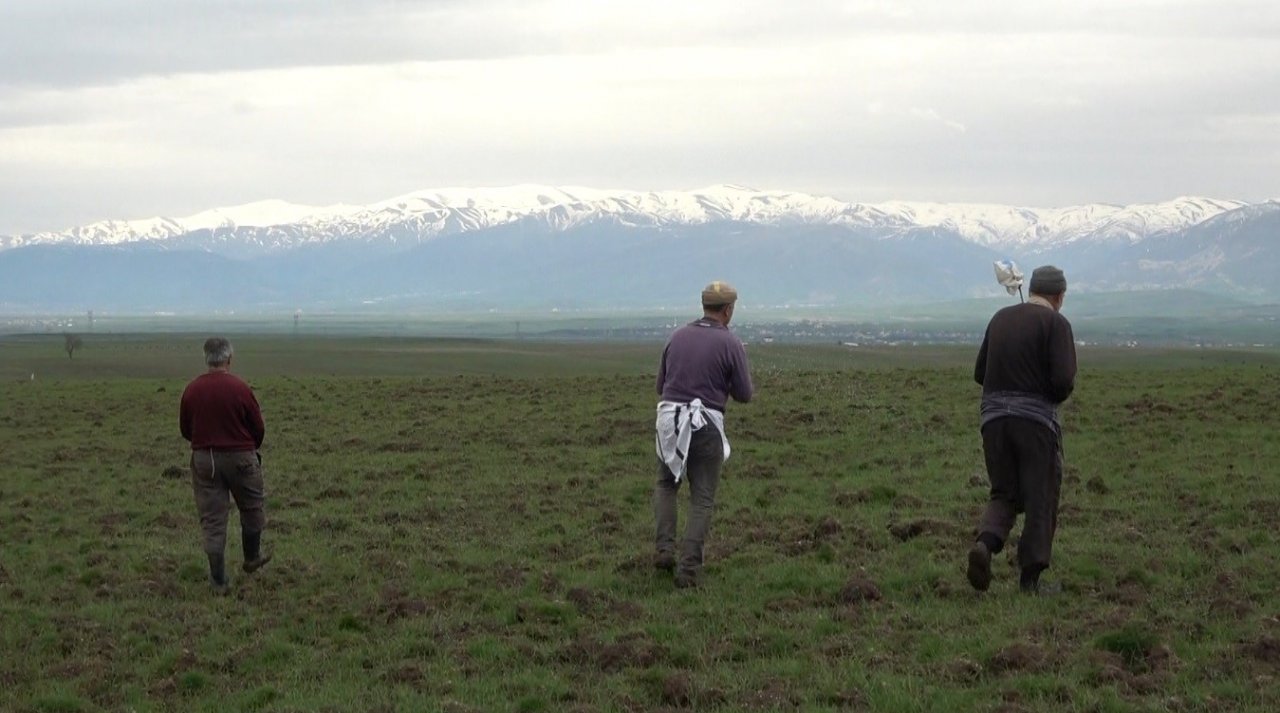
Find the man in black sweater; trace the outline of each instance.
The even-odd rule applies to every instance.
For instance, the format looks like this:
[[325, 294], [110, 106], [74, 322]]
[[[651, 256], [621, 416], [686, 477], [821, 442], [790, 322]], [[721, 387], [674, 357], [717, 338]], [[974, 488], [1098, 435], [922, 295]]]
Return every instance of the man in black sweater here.
[[976, 590], [985, 591], [991, 583], [991, 557], [1002, 550], [1019, 511], [1026, 514], [1018, 549], [1021, 590], [1030, 593], [1038, 593], [1040, 573], [1049, 566], [1056, 523], [1062, 474], [1062, 431], [1057, 408], [1073, 391], [1077, 365], [1071, 324], [1060, 313], [1067, 284], [1061, 269], [1046, 265], [1033, 271], [1028, 302], [999, 310], [989, 323], [975, 365], [975, 380], [984, 387], [981, 406], [983, 447], [990, 484], [990, 499], [981, 520], [978, 537], [968, 553], [968, 580]]

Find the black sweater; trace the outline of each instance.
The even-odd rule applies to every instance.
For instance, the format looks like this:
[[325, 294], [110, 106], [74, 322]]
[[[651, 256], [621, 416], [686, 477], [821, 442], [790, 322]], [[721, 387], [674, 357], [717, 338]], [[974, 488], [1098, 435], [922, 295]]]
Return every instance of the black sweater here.
[[1077, 367], [1074, 339], [1071, 326], [1067, 319], [1053, 309], [1029, 302], [1004, 308], [995, 314], [988, 325], [975, 365], [975, 380], [982, 385], [984, 393], [1011, 391], [1038, 394], [1055, 403], [1062, 403], [1072, 394]]

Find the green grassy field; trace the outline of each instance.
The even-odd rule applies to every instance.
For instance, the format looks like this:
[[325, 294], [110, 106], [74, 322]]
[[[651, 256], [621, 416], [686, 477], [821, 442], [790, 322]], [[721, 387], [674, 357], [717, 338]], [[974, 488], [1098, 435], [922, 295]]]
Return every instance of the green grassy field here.
[[972, 350], [752, 346], [758, 401], [728, 410], [734, 455], [725, 466], [702, 589], [684, 592], [650, 567], [653, 386], [659, 344], [573, 344], [452, 340], [236, 338], [236, 368], [255, 388], [267, 419], [268, 546], [276, 560], [256, 575], [234, 577], [231, 597], [210, 596], [176, 412], [181, 389], [200, 369], [199, 336], [93, 338], [69, 360], [58, 337], [0, 338], [0, 707], [7, 711], [604, 711], [697, 710], [1268, 711], [1280, 708], [1280, 420], [1280, 356], [1275, 351], [1082, 351], [1078, 390], [1065, 410], [1067, 474], [1052, 578], [1065, 584], [1058, 597], [1020, 596], [1010, 556], [1000, 556], [991, 593], [976, 596], [965, 583], [962, 560], [986, 494], [971, 370]]

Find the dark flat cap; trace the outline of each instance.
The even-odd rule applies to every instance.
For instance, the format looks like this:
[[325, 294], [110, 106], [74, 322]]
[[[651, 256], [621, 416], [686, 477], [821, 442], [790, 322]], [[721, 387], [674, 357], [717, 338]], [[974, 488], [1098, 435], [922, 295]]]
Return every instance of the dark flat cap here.
[[1064, 293], [1067, 287], [1066, 279], [1062, 270], [1052, 265], [1046, 265], [1037, 268], [1033, 271], [1029, 288], [1030, 292], [1043, 295], [1054, 296]]

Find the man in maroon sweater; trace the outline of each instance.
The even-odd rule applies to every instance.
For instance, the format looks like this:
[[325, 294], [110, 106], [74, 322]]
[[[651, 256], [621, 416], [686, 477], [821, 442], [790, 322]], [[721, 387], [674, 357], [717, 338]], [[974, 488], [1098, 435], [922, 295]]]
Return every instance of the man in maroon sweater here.
[[226, 338], [214, 337], [205, 341], [204, 350], [208, 371], [190, 382], [182, 395], [180, 407], [180, 432], [192, 445], [191, 467], [196, 504], [202, 530], [204, 548], [208, 558], [212, 585], [216, 593], [226, 593], [228, 586], [224, 555], [230, 495], [235, 501], [240, 514], [244, 560], [242, 568], [246, 573], [254, 572], [271, 559], [261, 554], [261, 537], [265, 524], [263, 473], [257, 451], [264, 439], [265, 428], [258, 402], [246, 383], [229, 372], [233, 354], [233, 347]]
[[[703, 563], [703, 545], [709, 530], [721, 466], [730, 453], [724, 430], [724, 412], [729, 396], [740, 402], [749, 402], [753, 394], [749, 363], [742, 342], [728, 330], [738, 295], [732, 286], [717, 280], [702, 291], [703, 317], [676, 330], [664, 348], [658, 371], [656, 386], [660, 401], [657, 409], [656, 444], [659, 460], [657, 481], [654, 492], [656, 567], [675, 571], [675, 585], [682, 588], [697, 586]], [[677, 507], [676, 496], [681, 480], [687, 478], [690, 488], [690, 509], [678, 560], [676, 556]]]
[[1057, 409], [1073, 392], [1077, 365], [1072, 326], [1060, 313], [1067, 285], [1062, 270], [1046, 265], [1033, 271], [1028, 302], [999, 310], [989, 323], [975, 364], [975, 379], [983, 388], [981, 414], [984, 454], [991, 488], [989, 501], [980, 524], [978, 538], [968, 553], [968, 581], [979, 591], [987, 590], [991, 579], [991, 556], [1001, 551], [1019, 512], [1026, 513], [1018, 550], [1021, 590], [1038, 594], [1040, 573], [1049, 566], [1056, 525], [1062, 473], [1062, 431]]

